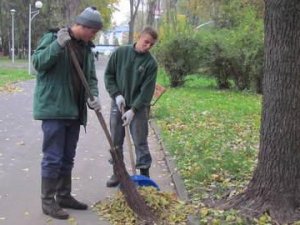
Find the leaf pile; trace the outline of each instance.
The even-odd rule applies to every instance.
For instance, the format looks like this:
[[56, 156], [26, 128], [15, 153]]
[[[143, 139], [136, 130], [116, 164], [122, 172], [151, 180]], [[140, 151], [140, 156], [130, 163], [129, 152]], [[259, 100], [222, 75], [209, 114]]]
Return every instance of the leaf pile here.
[[[139, 187], [138, 190], [144, 198], [146, 203], [153, 211], [158, 218], [159, 223], [156, 225], [185, 225], [187, 221], [187, 216], [195, 213], [195, 209], [190, 205], [184, 202], [179, 200], [174, 193], [166, 192], [162, 192], [152, 187]], [[94, 210], [102, 217], [108, 220], [111, 224], [116, 225], [138, 225], [139, 221], [133, 211], [129, 208], [123, 195], [119, 190], [114, 196], [103, 201], [98, 202], [94, 206]]]
[[12, 84], [7, 84], [3, 86], [0, 86], [0, 92], [9, 92], [7, 93], [21, 92], [22, 90], [22, 89]]

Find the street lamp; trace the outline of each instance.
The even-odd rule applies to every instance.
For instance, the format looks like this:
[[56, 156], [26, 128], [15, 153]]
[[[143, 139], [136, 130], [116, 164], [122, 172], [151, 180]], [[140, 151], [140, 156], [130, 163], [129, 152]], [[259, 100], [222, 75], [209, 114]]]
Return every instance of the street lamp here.
[[35, 8], [37, 9], [32, 11], [31, 6], [31, 4], [29, 4], [29, 22], [28, 45], [28, 73], [30, 76], [31, 72], [31, 22], [35, 16], [39, 14], [39, 9], [42, 8], [43, 5], [41, 1], [36, 1], [35, 4]]
[[12, 36], [12, 45], [11, 49], [12, 59], [12, 63], [14, 63], [15, 50], [14, 45], [14, 16], [16, 11], [15, 9], [11, 9], [10, 11], [12, 16], [12, 26], [11, 30]]

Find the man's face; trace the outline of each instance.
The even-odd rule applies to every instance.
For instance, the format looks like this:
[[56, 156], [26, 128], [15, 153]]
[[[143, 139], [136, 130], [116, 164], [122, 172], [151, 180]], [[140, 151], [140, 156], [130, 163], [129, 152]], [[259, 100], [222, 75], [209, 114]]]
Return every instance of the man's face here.
[[156, 41], [156, 40], [153, 39], [152, 36], [146, 33], [142, 34], [141, 35], [137, 42], [135, 47], [136, 51], [143, 53], [147, 52], [152, 48]]
[[99, 30], [97, 29], [87, 27], [83, 26], [82, 25], [81, 34], [81, 40], [85, 41], [83, 42], [88, 42], [93, 40], [94, 39], [96, 34]]

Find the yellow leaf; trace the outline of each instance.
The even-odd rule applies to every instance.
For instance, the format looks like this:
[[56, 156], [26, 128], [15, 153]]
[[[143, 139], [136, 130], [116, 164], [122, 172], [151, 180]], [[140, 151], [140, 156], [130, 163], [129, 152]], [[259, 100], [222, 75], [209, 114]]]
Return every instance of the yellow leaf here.
[[200, 209], [200, 213], [201, 217], [203, 217], [207, 216], [209, 211], [208, 208], [204, 208], [206, 207]]

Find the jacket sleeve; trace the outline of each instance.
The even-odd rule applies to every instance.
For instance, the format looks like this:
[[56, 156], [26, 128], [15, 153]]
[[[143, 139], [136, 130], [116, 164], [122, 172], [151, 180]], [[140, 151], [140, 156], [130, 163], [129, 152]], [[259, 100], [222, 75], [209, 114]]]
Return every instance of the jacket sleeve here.
[[105, 85], [106, 89], [110, 96], [110, 97], [114, 98], [119, 94], [121, 94], [121, 92], [118, 87], [117, 85], [116, 76], [117, 53], [118, 51], [116, 50], [111, 56], [108, 62], [105, 72], [104, 77]]
[[90, 65], [90, 72], [89, 70], [90, 77], [88, 81], [89, 87], [91, 91], [91, 93], [92, 95], [97, 97], [99, 95], [98, 84], [98, 80], [97, 78], [95, 66], [93, 54], [92, 53], [89, 55], [90, 59], [89, 61]]
[[60, 46], [56, 40], [55, 35], [52, 33], [46, 33], [41, 39], [36, 50], [35, 51], [32, 57], [32, 60], [34, 68], [39, 72], [44, 71], [46, 71], [53, 67], [54, 64], [56, 64], [60, 54], [64, 51], [64, 49], [60, 47]]
[[143, 107], [145, 106], [149, 106], [155, 90], [156, 79], [157, 75], [158, 67], [156, 62], [154, 62], [148, 69], [146, 72], [145, 76], [146, 78], [141, 87], [141, 89], [140, 93], [132, 104], [132, 108], [136, 111], [137, 111]]

